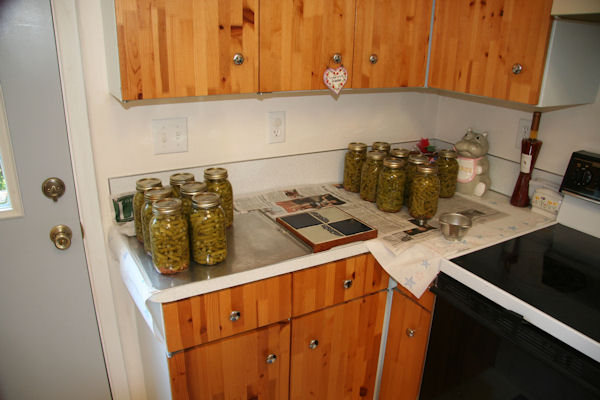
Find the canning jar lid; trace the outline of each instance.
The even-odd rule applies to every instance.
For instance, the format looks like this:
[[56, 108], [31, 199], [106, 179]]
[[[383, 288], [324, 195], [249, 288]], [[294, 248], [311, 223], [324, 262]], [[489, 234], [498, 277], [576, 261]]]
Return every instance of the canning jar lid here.
[[377, 141], [372, 143], [372, 150], [377, 150], [382, 151], [389, 152], [391, 147], [390, 143], [381, 141]]
[[438, 167], [434, 165], [418, 165], [417, 167], [417, 171], [418, 173], [427, 174], [437, 174], [438, 170]]
[[169, 197], [172, 193], [172, 191], [171, 187], [153, 187], [155, 188], [150, 188], [145, 191], [144, 193], [144, 197], [145, 201], [155, 201]]
[[388, 167], [392, 169], [398, 169], [404, 167], [406, 163], [406, 161], [402, 159], [392, 157], [388, 157], [384, 159], [383, 164], [386, 167]]
[[167, 198], [156, 201], [154, 204], [153, 202], [152, 210], [154, 215], [173, 215], [181, 213], [182, 207], [182, 203], [180, 199], [176, 198]]
[[409, 154], [408, 161], [409, 163], [418, 165], [421, 164], [426, 164], [430, 161], [429, 160], [426, 156], [418, 154], [411, 154], [410, 156]]
[[439, 151], [439, 157], [450, 158], [455, 158], [457, 157], [457, 153], [455, 150], [451, 149], [444, 149]]
[[397, 149], [392, 149], [390, 152], [390, 156], [398, 158], [408, 158], [408, 157], [410, 154], [410, 150], [403, 148], [395, 148]]
[[173, 185], [181, 185], [181, 184], [189, 182], [194, 181], [194, 176], [192, 173], [184, 172], [182, 173], [176, 173], [170, 176], [170, 184]]
[[183, 195], [189, 196], [190, 197], [196, 194], [204, 192], [208, 189], [206, 183], [202, 182], [189, 182], [182, 185], [181, 185], [180, 189], [180, 193]]
[[204, 192], [194, 195], [192, 198], [192, 206], [197, 209], [200, 208], [205, 209], [214, 207], [220, 205], [220, 197], [218, 194], [211, 192]]
[[348, 146], [348, 150], [353, 151], [364, 151], [367, 149], [367, 145], [365, 143], [359, 142], [350, 142]]
[[215, 168], [209, 168], [204, 171], [204, 178], [210, 180], [215, 180], [224, 179], [228, 177], [227, 169], [223, 168], [217, 167]]
[[157, 178], [142, 178], [136, 181], [136, 190], [141, 191], [154, 187], [158, 187], [162, 186], [161, 180]]
[[367, 158], [375, 160], [383, 160], [387, 155], [385, 152], [376, 150], [372, 150], [372, 151], [367, 152]]

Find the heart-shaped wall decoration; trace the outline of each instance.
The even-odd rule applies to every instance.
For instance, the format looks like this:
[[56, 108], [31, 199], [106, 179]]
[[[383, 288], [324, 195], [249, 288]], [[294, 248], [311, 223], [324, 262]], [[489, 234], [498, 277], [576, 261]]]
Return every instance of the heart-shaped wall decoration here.
[[331, 90], [338, 95], [344, 86], [347, 81], [348, 77], [348, 72], [344, 66], [341, 66], [335, 69], [327, 68], [324, 73], [323, 78], [324, 84]]

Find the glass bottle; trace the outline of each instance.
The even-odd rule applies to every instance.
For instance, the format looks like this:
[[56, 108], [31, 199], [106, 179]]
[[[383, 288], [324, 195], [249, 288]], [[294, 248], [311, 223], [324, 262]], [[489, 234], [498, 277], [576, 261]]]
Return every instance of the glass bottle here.
[[372, 151], [381, 151], [385, 153], [388, 155], [390, 151], [391, 147], [390, 143], [381, 141], [377, 141], [372, 144], [371, 149], [372, 147]]
[[216, 193], [220, 196], [221, 204], [225, 213], [226, 219], [226, 227], [232, 226], [233, 220], [233, 195], [231, 183], [227, 180], [228, 174], [226, 168], [209, 168], [204, 171], [204, 176], [207, 187], [207, 191], [210, 192]]
[[386, 152], [376, 151], [368, 151], [366, 160], [363, 165], [361, 173], [360, 194], [361, 199], [372, 202], [376, 201], [377, 186], [379, 173], [383, 165], [383, 160], [386, 156]]
[[204, 182], [190, 182], [184, 184], [180, 187], [180, 191], [182, 203], [183, 214], [188, 220], [192, 210], [192, 197], [197, 194], [202, 193], [207, 191], [207, 184]]
[[144, 192], [144, 206], [142, 207], [141, 218], [143, 237], [144, 250], [149, 254], [151, 254], [151, 250], [149, 226], [151, 220], [153, 216], [152, 206], [154, 202], [163, 199], [170, 197], [172, 193], [171, 187], [158, 187], [154, 188], [150, 188]]
[[530, 203], [529, 194], [529, 185], [532, 173], [540, 150], [543, 142], [537, 139], [537, 137], [541, 116], [541, 112], [534, 112], [530, 132], [530, 137], [522, 140], [521, 149], [521, 163], [520, 172], [512, 195], [510, 201], [511, 205], [519, 207], [527, 207]]
[[185, 172], [181, 173], [177, 173], [170, 176], [170, 184], [172, 188], [174, 197], [181, 198], [180, 190], [180, 186], [186, 183], [193, 182], [194, 180], [194, 176], [192, 173]]
[[191, 246], [192, 258], [196, 263], [204, 265], [213, 265], [221, 262], [225, 260], [227, 256], [226, 221], [225, 213], [220, 203], [220, 198], [218, 194], [210, 192], [206, 192], [192, 196], [192, 210], [190, 216]]
[[353, 142], [348, 145], [348, 150], [345, 155], [343, 185], [345, 190], [356, 193], [360, 191], [360, 183], [362, 167], [366, 158], [367, 145], [359, 142]]
[[141, 213], [144, 203], [144, 191], [150, 188], [155, 187], [161, 187], [162, 185], [161, 180], [157, 178], [142, 178], [136, 181], [136, 192], [133, 199], [134, 225], [136, 237], [140, 243], [143, 243], [143, 233], [142, 228]]
[[190, 261], [188, 231], [188, 224], [182, 213], [182, 204], [180, 199], [174, 198], [169, 198], [156, 201], [153, 205], [153, 217], [150, 223], [151, 248], [153, 263], [157, 271], [162, 274], [172, 274], [183, 271], [188, 269]]
[[411, 193], [409, 201], [409, 214], [418, 221], [419, 225], [424, 225], [426, 221], [432, 218], [436, 214], [440, 189], [440, 183], [437, 166], [433, 165], [422, 165], [417, 165], [417, 172], [413, 179], [412, 184]]
[[416, 173], [418, 165], [428, 164], [428, 158], [420, 154], [410, 154], [408, 157], [408, 162], [406, 168], [406, 178], [404, 194], [404, 201], [408, 207], [409, 202], [410, 194], [412, 186], [412, 181]]
[[459, 167], [457, 159], [457, 155], [456, 151], [449, 149], [440, 150], [436, 164], [438, 168], [438, 173], [440, 181], [440, 198], [448, 198], [453, 196], [456, 190], [458, 171]]
[[376, 199], [376, 204], [379, 209], [386, 212], [397, 212], [401, 210], [404, 198], [404, 188], [406, 177], [406, 173], [405, 169], [406, 161], [392, 157], [384, 158], [383, 164], [383, 168], [379, 174], [378, 181]]

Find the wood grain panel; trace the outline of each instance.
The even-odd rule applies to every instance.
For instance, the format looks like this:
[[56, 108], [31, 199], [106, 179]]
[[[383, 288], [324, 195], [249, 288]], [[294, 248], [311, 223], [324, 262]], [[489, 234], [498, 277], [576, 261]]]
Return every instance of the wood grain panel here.
[[[383, 400], [401, 400], [405, 399], [415, 400], [419, 393], [431, 322], [432, 314], [410, 299], [402, 294], [398, 290], [394, 290], [382, 378], [379, 398]], [[407, 329], [414, 329], [414, 336], [407, 335]]]
[[323, 81], [323, 73], [328, 66], [337, 67], [331, 60], [334, 54], [338, 53], [342, 55], [342, 63], [348, 71], [348, 81], [345, 87], [351, 87], [352, 76], [355, 0], [260, 0], [260, 92], [325, 89]]
[[[115, 0], [117, 32], [121, 75], [122, 94], [123, 100], [194, 96], [200, 95], [257, 92], [258, 85], [258, 0]], [[246, 59], [242, 65], [234, 65], [232, 60], [235, 53], [242, 53]]]
[[406, 297], [410, 299], [414, 302], [419, 304], [428, 310], [428, 311], [433, 312], [434, 302], [435, 304], [435, 294], [429, 290], [425, 291], [420, 298], [415, 297], [412, 293], [402, 286], [398, 285], [395, 289], [399, 291]]
[[[551, 23], [551, 12], [552, 0], [530, 0], [526, 1], [512, 0], [438, 0], [436, 4], [434, 28], [430, 66], [429, 86], [449, 90], [531, 104], [537, 104], [543, 72]], [[512, 66], [518, 63], [524, 67], [519, 75], [512, 74]]]
[[[299, 271], [293, 273], [292, 308], [293, 317], [319, 309], [346, 301], [383, 289], [387, 288], [389, 277], [370, 253], [348, 258], [320, 266]], [[343, 287], [345, 280], [352, 280], [352, 286], [347, 289]]]
[[[304, 400], [309, 399], [358, 399], [373, 398], [374, 388], [387, 291], [383, 291], [292, 320], [290, 399]], [[315, 349], [309, 349], [309, 342], [314, 339], [318, 340], [319, 344]]]
[[[432, 0], [357, 0], [357, 6], [355, 32], [355, 43], [352, 87], [358, 88], [413, 87], [425, 85], [425, 79], [432, 7]], [[369, 57], [373, 54], [377, 55], [378, 60], [375, 65], [370, 62]]]
[[[171, 352], [176, 351], [226, 337], [290, 318], [291, 314], [291, 274], [279, 276], [219, 291], [163, 304], [163, 313], [167, 350]], [[240, 311], [240, 318], [236, 321], [230, 321], [230, 315], [232, 311]]]
[[[286, 322], [194, 348], [175, 354], [168, 361], [173, 399], [197, 399], [201, 400], [228, 399], [238, 399], [267, 400], [288, 398], [289, 369], [290, 323]], [[270, 353], [276, 356], [275, 362], [269, 364], [265, 361]]]

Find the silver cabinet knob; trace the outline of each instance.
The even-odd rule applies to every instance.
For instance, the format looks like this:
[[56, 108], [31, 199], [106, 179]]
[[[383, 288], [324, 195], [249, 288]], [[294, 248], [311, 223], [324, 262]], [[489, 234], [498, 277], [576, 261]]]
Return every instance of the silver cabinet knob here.
[[268, 364], [272, 364], [276, 361], [277, 357], [275, 354], [269, 354], [266, 359], [266, 363]]
[[229, 317], [230, 321], [234, 322], [238, 320], [241, 316], [241, 312], [237, 311], [232, 311]]
[[517, 63], [514, 63], [512, 67], [512, 73], [516, 75], [520, 74], [522, 72], [523, 68], [521, 64]]
[[371, 64], [376, 64], [378, 60], [378, 58], [377, 54], [372, 54], [371, 56], [370, 54], [369, 60]]
[[332, 58], [334, 62], [334, 63], [339, 64], [342, 62], [342, 58], [341, 54], [335, 53]]
[[239, 53], [235, 53], [233, 57], [233, 61], [235, 65], [242, 65], [244, 62], [244, 58], [243, 54]]
[[59, 250], [65, 250], [69, 248], [71, 244], [72, 233], [71, 229], [67, 226], [62, 224], [53, 227], [50, 232], [50, 239]]
[[318, 347], [319, 341], [315, 339], [314, 339], [309, 342], [309, 348], [312, 349], [316, 349]]
[[406, 331], [406, 335], [409, 337], [414, 337], [415, 333], [415, 330], [414, 329], [408, 328]]
[[351, 280], [345, 280], [343, 283], [343, 287], [346, 289], [348, 289], [352, 287], [353, 283], [353, 281]]

